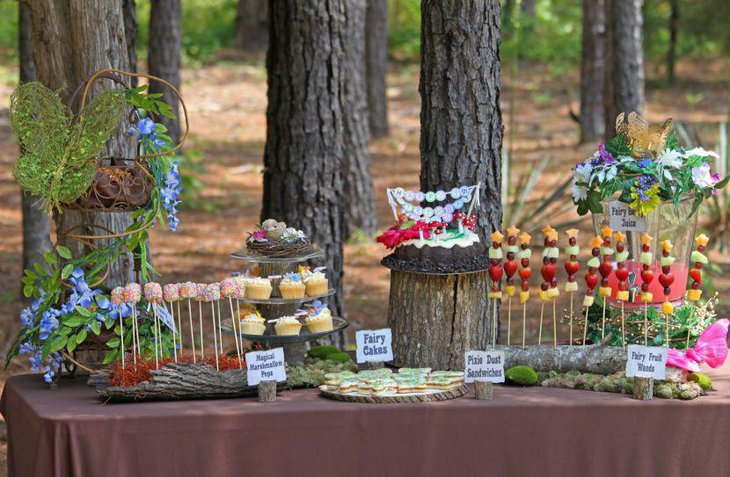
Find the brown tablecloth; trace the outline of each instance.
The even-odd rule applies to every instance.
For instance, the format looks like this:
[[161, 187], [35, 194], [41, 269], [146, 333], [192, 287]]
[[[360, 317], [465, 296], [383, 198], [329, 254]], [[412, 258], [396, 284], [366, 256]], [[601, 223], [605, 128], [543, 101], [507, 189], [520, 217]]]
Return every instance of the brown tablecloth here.
[[57, 391], [48, 391], [39, 376], [23, 375], [8, 379], [0, 406], [7, 422], [9, 443], [8, 463], [11, 476], [288, 476], [425, 476], [430, 475], [493, 476], [730, 476], [730, 378], [715, 373], [716, 393], [690, 402], [660, 400], [640, 402], [623, 395], [557, 389], [497, 387], [494, 401], [475, 401], [472, 393], [460, 399], [436, 403], [375, 405], [337, 402], [320, 398], [315, 390], [284, 392], [275, 403], [262, 404], [253, 399], [122, 404], [102, 404], [82, 380], [63, 381]]

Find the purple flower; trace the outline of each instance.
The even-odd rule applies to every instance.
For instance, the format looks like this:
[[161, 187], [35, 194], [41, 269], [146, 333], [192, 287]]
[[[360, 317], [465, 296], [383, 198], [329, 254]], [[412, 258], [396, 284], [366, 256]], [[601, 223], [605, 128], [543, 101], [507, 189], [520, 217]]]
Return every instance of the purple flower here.
[[604, 163], [608, 163], [609, 164], [615, 162], [615, 159], [610, 152], [606, 151], [605, 146], [605, 142], [601, 142], [599, 146], [599, 157]]
[[163, 206], [167, 212], [168, 228], [171, 231], [176, 231], [180, 220], [177, 216], [177, 206], [181, 203], [178, 199], [182, 189], [178, 168], [179, 163], [176, 161], [172, 163], [169, 171], [166, 176], [164, 186], [160, 191], [160, 195], [163, 201]]

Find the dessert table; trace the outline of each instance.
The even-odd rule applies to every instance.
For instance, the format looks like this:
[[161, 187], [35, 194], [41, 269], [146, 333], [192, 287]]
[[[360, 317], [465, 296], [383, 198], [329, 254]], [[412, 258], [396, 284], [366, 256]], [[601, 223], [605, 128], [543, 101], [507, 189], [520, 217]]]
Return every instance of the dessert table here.
[[37, 375], [15, 375], [6, 382], [0, 407], [8, 425], [8, 463], [10, 476], [99, 476], [106, 475], [205, 476], [254, 475], [258, 477], [290, 475], [309, 476], [499, 475], [504, 476], [640, 475], [644, 476], [727, 475], [730, 464], [730, 381], [728, 365], [713, 374], [717, 391], [690, 402], [661, 400], [642, 402], [620, 395], [561, 389], [496, 387], [494, 401], [476, 401], [472, 392], [462, 398], [444, 402], [409, 404], [362, 404], [333, 401], [319, 397], [316, 390], [283, 391], [275, 403], [260, 403], [254, 399], [116, 404], [102, 404], [82, 379], [61, 382], [58, 390], [49, 391]]

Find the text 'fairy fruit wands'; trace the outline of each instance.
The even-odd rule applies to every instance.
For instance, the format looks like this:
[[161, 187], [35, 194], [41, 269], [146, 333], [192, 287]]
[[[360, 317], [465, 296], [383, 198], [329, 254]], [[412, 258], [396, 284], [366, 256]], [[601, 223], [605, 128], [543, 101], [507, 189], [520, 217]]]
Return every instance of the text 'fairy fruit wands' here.
[[577, 243], [577, 239], [579, 231], [576, 229], [568, 229], [566, 233], [568, 237], [568, 245], [565, 249], [567, 259], [564, 265], [568, 277], [565, 286], [565, 290], [570, 296], [569, 321], [569, 339], [570, 345], [573, 345], [574, 339], [573, 333], [574, 315], [574, 296], [578, 289], [578, 285], [576, 279], [576, 275], [579, 271], [581, 267], [577, 259], [580, 251], [580, 247]]
[[676, 278], [671, 271], [671, 266], [676, 259], [670, 254], [673, 247], [672, 243], [668, 240], [664, 240], [660, 244], [662, 251], [662, 255], [660, 259], [661, 273], [659, 277], [659, 281], [663, 288], [664, 300], [662, 304], [662, 311], [665, 315], [665, 341], [667, 348], [669, 345], [669, 322], [675, 308], [669, 300], [669, 296], [671, 292], [671, 286]]
[[526, 233], [521, 233], [518, 238], [520, 243], [520, 249], [518, 253], [520, 260], [521, 269], [519, 270], [519, 274], [521, 281], [519, 300], [522, 305], [522, 346], [525, 347], [526, 333], [526, 304], [530, 296], [530, 289], [529, 280], [532, 273], [530, 266], [531, 251], [529, 247], [530, 241], [532, 237]]
[[512, 299], [515, 294], [516, 290], [514, 283], [514, 276], [518, 270], [518, 265], [515, 259], [519, 249], [517, 245], [517, 236], [520, 230], [514, 226], [510, 226], [507, 230], [506, 260], [504, 262], [503, 267], [505, 274], [505, 282], [506, 280], [505, 292], [508, 297], [508, 318], [507, 341], [507, 346], [511, 345], [511, 311]]
[[644, 305], [644, 345], [648, 345], [648, 330], [649, 326], [648, 319], [648, 311], [649, 303], [653, 301], [653, 293], [649, 291], [650, 285], [654, 278], [652, 269], [653, 259], [653, 255], [651, 251], [651, 245], [653, 238], [648, 233], [644, 233], [641, 237], [642, 248], [639, 260], [642, 266], [642, 270], [640, 276], [642, 281], [640, 298]]
[[488, 298], [493, 300], [493, 316], [494, 324], [492, 344], [496, 348], [498, 329], [497, 302], [502, 299], [501, 284], [501, 279], [503, 272], [502, 264], [503, 252], [501, 246], [504, 237], [501, 232], [496, 231], [491, 234], [492, 244], [488, 252], [488, 256], [490, 261], [490, 265], [488, 271], [491, 281], [491, 288], [488, 294]]
[[603, 300], [601, 335], [602, 342], [605, 337], [606, 307], [606, 303], [612, 294], [612, 289], [609, 285], [609, 279], [610, 275], [613, 270], [612, 259], [614, 252], [612, 245], [613, 229], [605, 225], [601, 230], [603, 241], [601, 248], [602, 261], [599, 267], [599, 272], [601, 276], [601, 286], [599, 289], [599, 295]]
[[621, 335], [622, 347], [626, 348], [625, 315], [625, 302], [629, 301], [628, 280], [629, 272], [626, 266], [626, 261], [630, 253], [626, 249], [626, 235], [619, 231], [615, 233], [616, 267], [615, 274], [618, 282], [616, 296], [616, 300], [621, 303]]
[[599, 282], [598, 269], [600, 265], [600, 247], [603, 242], [601, 236], [597, 236], [592, 239], [592, 247], [591, 254], [592, 256], [587, 263], [587, 270], [585, 278], [586, 284], [586, 293], [583, 301], [583, 305], [585, 308], [584, 331], [583, 338], [583, 346], [586, 346], [587, 336], [589, 309], [595, 303], [594, 291]]

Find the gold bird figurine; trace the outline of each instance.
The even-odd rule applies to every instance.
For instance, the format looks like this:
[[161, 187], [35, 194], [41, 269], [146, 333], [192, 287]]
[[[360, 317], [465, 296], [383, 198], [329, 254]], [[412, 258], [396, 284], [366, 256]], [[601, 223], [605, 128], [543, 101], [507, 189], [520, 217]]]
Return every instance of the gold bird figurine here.
[[620, 113], [616, 119], [616, 133], [624, 136], [631, 145], [633, 150], [633, 156], [638, 159], [646, 157], [657, 158], [664, 150], [672, 121], [670, 117], [661, 124], [654, 124], [650, 125], [635, 112], [631, 112], [628, 116], [628, 122], [626, 122], [624, 113]]

